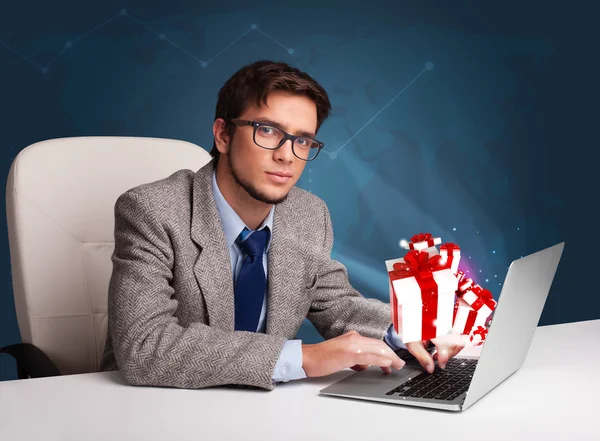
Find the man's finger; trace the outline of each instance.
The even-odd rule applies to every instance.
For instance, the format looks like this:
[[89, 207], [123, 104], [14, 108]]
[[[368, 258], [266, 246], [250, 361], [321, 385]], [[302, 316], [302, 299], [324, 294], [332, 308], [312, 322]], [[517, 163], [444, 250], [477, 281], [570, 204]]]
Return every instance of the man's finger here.
[[452, 358], [459, 354], [464, 348], [464, 343], [460, 344], [458, 344], [452, 347], [452, 351], [451, 349], [450, 354], [449, 358]]
[[464, 339], [462, 335], [458, 334], [448, 334], [432, 339], [432, 343], [435, 345], [438, 356], [436, 358], [438, 362], [438, 366], [442, 369], [445, 368], [448, 360], [460, 352], [464, 347]]
[[357, 364], [357, 365], [351, 367], [351, 369], [355, 370], [356, 371], [362, 371], [368, 368], [368, 365], [361, 364]]
[[389, 367], [392, 366], [392, 360], [383, 356], [371, 353], [366, 352], [362, 352], [356, 354], [354, 358], [354, 363], [358, 365], [375, 366], [385, 366]]
[[450, 352], [447, 346], [443, 346], [440, 348], [438, 348], [436, 352], [437, 356], [438, 365], [440, 369], [444, 369], [445, 368], [449, 358], [451, 357]]
[[379, 353], [383, 356], [386, 357], [392, 361], [391, 367], [397, 369], [401, 369], [407, 363], [399, 357], [385, 342], [381, 342], [378, 349]]
[[362, 347], [361, 352], [376, 355], [381, 357], [388, 358], [392, 362], [391, 367], [395, 369], [401, 369], [405, 365], [405, 361], [398, 357], [398, 356], [385, 342], [374, 339], [369, 338], [365, 338], [361, 343]]
[[417, 341], [415, 342], [410, 342], [405, 344], [407, 348], [410, 352], [418, 361], [428, 373], [433, 373], [434, 369], [434, 362], [431, 356], [424, 347], [422, 341]]

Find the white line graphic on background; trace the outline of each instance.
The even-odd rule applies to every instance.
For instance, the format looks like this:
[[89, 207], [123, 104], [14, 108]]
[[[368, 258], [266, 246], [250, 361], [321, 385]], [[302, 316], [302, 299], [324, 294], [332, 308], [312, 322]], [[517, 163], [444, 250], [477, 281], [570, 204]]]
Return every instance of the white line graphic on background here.
[[384, 110], [403, 93], [420, 77], [427, 71], [433, 69], [433, 62], [429, 62], [425, 64], [425, 68], [416, 76], [386, 104], [378, 111], [356, 132], [345, 142], [336, 150], [332, 152], [325, 150], [322, 152], [329, 154], [330, 159], [336, 159], [339, 152], [353, 139], [364, 129]]
[[189, 51], [185, 49], [170, 39], [163, 33], [157, 31], [145, 23], [130, 14], [124, 9], [117, 14], [90, 30], [86, 32], [77, 38], [66, 42], [62, 50], [45, 66], [40, 65], [12, 47], [4, 41], [0, 40], [0, 45], [12, 52], [39, 69], [42, 73], [46, 74], [49, 69], [62, 54], [73, 46], [73, 44], [113, 21], [119, 17], [125, 16], [146, 28], [146, 29], [155, 34], [161, 39], [169, 43], [177, 49], [183, 52], [201, 64], [202, 68], [206, 66], [249, 33], [254, 30], [258, 31], [286, 50], [290, 54], [294, 53], [293, 49], [287, 47], [261, 29], [255, 24], [251, 25], [250, 29], [246, 31], [211, 58], [207, 60], [203, 60]]

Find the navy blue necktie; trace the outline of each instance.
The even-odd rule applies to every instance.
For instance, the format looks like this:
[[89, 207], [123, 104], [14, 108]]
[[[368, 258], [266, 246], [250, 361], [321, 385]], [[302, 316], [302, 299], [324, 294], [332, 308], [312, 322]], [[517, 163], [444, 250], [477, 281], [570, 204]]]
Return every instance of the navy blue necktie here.
[[250, 231], [245, 228], [236, 240], [244, 255], [244, 260], [235, 284], [234, 292], [235, 304], [235, 330], [240, 330], [256, 332], [258, 325], [266, 288], [266, 280], [262, 257], [266, 248], [269, 237], [269, 229], [265, 228], [258, 231]]

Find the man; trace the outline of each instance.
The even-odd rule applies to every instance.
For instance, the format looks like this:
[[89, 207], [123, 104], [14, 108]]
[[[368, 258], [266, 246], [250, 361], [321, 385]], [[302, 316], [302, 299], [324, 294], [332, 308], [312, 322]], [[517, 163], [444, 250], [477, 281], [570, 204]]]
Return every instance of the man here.
[[[314, 138], [332, 108], [325, 90], [307, 74], [282, 62], [260, 61], [243, 67], [227, 81], [219, 92], [214, 124], [213, 160], [196, 172], [181, 170], [161, 180], [132, 188], [119, 197], [115, 206], [115, 249], [112, 257], [113, 271], [109, 286], [108, 335], [101, 370], [120, 369], [129, 384], [195, 388], [223, 385], [246, 385], [272, 390], [277, 383], [301, 378], [324, 376], [349, 367], [359, 371], [375, 364], [388, 373], [405, 365], [392, 349], [404, 348], [390, 321], [389, 305], [375, 299], [366, 299], [349, 284], [345, 266], [330, 258], [333, 240], [330, 214], [322, 199], [295, 186], [307, 162], [315, 159], [324, 144]], [[317, 344], [304, 344], [295, 337], [306, 316], [326, 340]], [[434, 364], [422, 341], [405, 345], [430, 373]], [[463, 347], [443, 341], [436, 344], [440, 368]]]

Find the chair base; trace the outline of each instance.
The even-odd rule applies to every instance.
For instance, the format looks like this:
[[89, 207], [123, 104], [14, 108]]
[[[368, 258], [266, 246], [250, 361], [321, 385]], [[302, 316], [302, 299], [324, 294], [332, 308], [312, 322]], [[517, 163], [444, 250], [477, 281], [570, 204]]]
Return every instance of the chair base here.
[[22, 343], [7, 346], [0, 349], [0, 353], [6, 353], [14, 357], [17, 363], [17, 373], [19, 379], [35, 378], [39, 378], [57, 376], [61, 375], [60, 371], [45, 353], [40, 349], [34, 345], [29, 343]]

